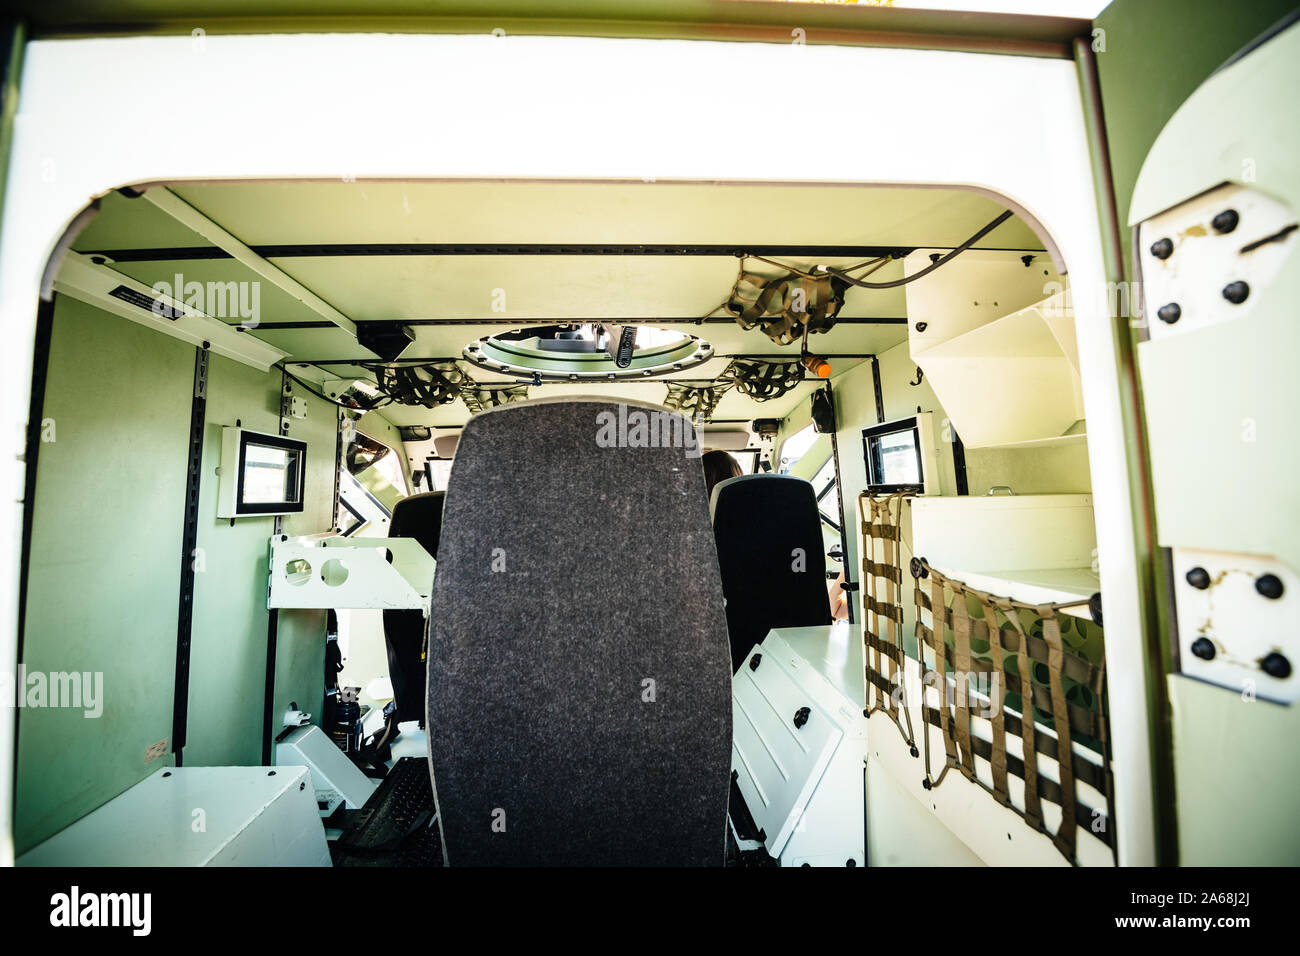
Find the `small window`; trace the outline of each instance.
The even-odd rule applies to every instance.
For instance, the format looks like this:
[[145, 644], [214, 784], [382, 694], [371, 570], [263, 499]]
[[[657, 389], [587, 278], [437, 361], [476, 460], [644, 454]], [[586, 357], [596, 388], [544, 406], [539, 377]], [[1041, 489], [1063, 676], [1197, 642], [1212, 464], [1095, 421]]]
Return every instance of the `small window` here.
[[218, 495], [218, 517], [225, 518], [289, 514], [302, 512], [306, 454], [306, 446], [304, 442], [278, 435], [253, 432], [239, 427], [224, 427], [223, 431], [221, 480]]
[[917, 420], [913, 419], [879, 425], [862, 431], [868, 479], [868, 490], [881, 493], [906, 491], [923, 492], [924, 484], [920, 438]]
[[428, 458], [425, 465], [425, 470], [430, 491], [445, 491], [454, 459]]
[[791, 469], [812, 447], [816, 442], [819, 436], [813, 425], [809, 425], [792, 435], [783, 442], [780, 452], [779, 473], [787, 474]]

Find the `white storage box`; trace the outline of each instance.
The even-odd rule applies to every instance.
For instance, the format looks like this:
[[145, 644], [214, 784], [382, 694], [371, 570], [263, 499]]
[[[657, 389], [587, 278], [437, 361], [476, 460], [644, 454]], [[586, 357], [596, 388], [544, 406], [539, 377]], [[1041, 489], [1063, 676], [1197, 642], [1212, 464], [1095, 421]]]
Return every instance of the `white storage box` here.
[[932, 566], [957, 572], [1010, 571], [1092, 567], [1096, 542], [1091, 495], [1078, 494], [1012, 495], [941, 497], [919, 497], [911, 500], [913, 553], [928, 560]]
[[331, 866], [331, 861], [308, 770], [304, 767], [165, 767], [19, 857], [18, 866]]
[[[863, 774], [866, 749], [860, 638], [842, 626], [774, 629], [747, 658], [733, 679], [733, 768], [740, 791], [762, 836], [766, 851], [784, 866], [863, 866], [865, 862]], [[758, 667], [750, 667], [757, 655]]]

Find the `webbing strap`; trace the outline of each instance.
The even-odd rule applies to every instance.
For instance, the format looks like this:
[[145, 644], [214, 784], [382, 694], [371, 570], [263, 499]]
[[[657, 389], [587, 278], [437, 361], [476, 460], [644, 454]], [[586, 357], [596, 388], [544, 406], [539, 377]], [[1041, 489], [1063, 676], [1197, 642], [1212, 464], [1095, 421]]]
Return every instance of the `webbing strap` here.
[[954, 599], [952, 609], [952, 625], [954, 637], [954, 665], [957, 695], [955, 712], [956, 734], [960, 757], [960, 768], [966, 779], [974, 779], [974, 768], [970, 737], [970, 704], [965, 690], [968, 686], [967, 677], [971, 672], [970, 626], [971, 621], [965, 599], [960, 596]]
[[[1078, 734], [1086, 734], [1100, 741], [1105, 734], [1105, 718], [1100, 714], [1066, 700], [1065, 713], [1070, 722], [1070, 728]], [[1021, 676], [1001, 670], [1001, 687], [1024, 698], [1029, 696]], [[971, 657], [969, 671], [973, 674], [992, 674], [999, 669], [991, 659]], [[957, 671], [957, 654], [945, 644], [939, 644], [946, 662]], [[1044, 692], [1039, 689], [1040, 700], [1036, 701], [1039, 709], [1044, 710], [1041, 698]], [[930, 640], [930, 629], [922, 625], [922, 629], [926, 634], [926, 641]], [[1092, 685], [1092, 677], [1087, 684]]]
[[[1094, 829], [1094, 835], [1108, 846], [1114, 846], [1113, 829], [1105, 815], [1081, 802], [1077, 802], [1080, 819], [1095, 820], [1102, 818], [1102, 825]], [[1040, 795], [1044, 800], [1060, 805], [1062, 799], [1060, 787], [1055, 781], [1039, 776]], [[978, 737], [972, 737], [972, 744], [975, 754], [991, 764], [992, 746], [988, 741]], [[1009, 774], [1023, 780], [1025, 765], [1021, 759], [1012, 754], [1007, 754], [1007, 770]], [[935, 709], [926, 707], [924, 716], [927, 723], [938, 728], [940, 718]], [[976, 782], [987, 791], [987, 787], [977, 777]]]
[[[861, 552], [865, 618], [864, 630], [868, 715], [883, 710], [898, 728], [906, 743], [915, 750], [910, 710], [907, 705], [905, 691], [905, 663], [899, 632], [904, 619], [899, 594], [901, 589], [900, 538], [899, 531], [903, 494], [875, 497], [864, 492], [860, 495], [858, 504], [863, 536]], [[876, 560], [876, 541], [880, 542], [881, 561]]]
[[[1049, 610], [1044, 617], [1044, 638], [1051, 650], [1049, 664], [1051, 687], [1052, 712], [1059, 744], [1069, 752], [1070, 727], [1065, 704], [1065, 696], [1061, 681], [1061, 663], [1063, 655], [1059, 619]], [[1062, 816], [1062, 822], [1053, 840], [1057, 847], [1067, 859], [1073, 860], [1076, 846], [1076, 798], [1072, 760], [1059, 761]]]
[[[1005, 732], [1005, 707], [999, 704], [991, 707], [992, 715], [991, 719], [993, 740], [989, 759], [992, 767], [994, 783], [994, 797], [1000, 805], [1009, 805], [1010, 799], [1007, 787], [1007, 762]], [[993, 681], [990, 690], [990, 701], [992, 705], [1001, 699], [1006, 684], [1001, 637], [1001, 629], [997, 624], [997, 612], [990, 600], [981, 602], [986, 627], [991, 637], [990, 650], [994, 664]]]
[[[1035, 752], [1037, 748], [1035, 723], [1033, 719], [1032, 700], [1025, 702], [1022, 696], [1025, 718], [1022, 722], [1023, 761], [1025, 786], [1025, 817], [1028, 824], [1036, 830], [1042, 829], [1042, 819], [1036, 757]], [[1020, 638], [1017, 647], [1017, 674], [1026, 675], [1026, 684], [1032, 687], [1031, 666], [1027, 651], [1028, 641], [1018, 615], [1009, 603], [1003, 607]]]
[[[945, 750], [945, 766], [936, 778], [931, 774], [928, 745], [929, 735], [925, 734], [927, 743], [925, 764], [927, 777], [932, 787], [940, 785], [950, 768], [957, 765], [956, 745], [949, 727], [949, 709], [947, 703], [947, 646], [944, 638], [945, 626], [949, 624], [947, 609], [943, 600], [943, 581], [937, 576], [932, 576], [933, 598], [931, 604], [931, 627], [927, 630], [935, 660], [934, 677], [930, 681], [937, 687], [940, 703], [940, 728]], [[926, 682], [924, 656], [922, 652], [923, 682]], [[917, 619], [920, 629], [920, 616], [918, 612]]]
[[[1079, 803], [1076, 783], [1082, 781], [1105, 796], [1109, 807], [1113, 789], [1105, 714], [1066, 699], [1066, 678], [1088, 687], [1100, 707], [1104, 707], [1104, 663], [1092, 664], [1073, 653], [1063, 644], [1060, 611], [1069, 604], [1029, 605], [979, 591], [931, 569], [922, 559], [916, 572], [931, 579], [928, 595], [919, 578], [915, 586], [916, 628], [924, 681], [939, 691], [939, 707], [930, 707], [922, 700], [926, 745], [926, 782], [929, 787], [939, 786], [950, 767], [958, 766], [964, 776], [989, 790], [1000, 804], [1009, 807], [1008, 773], [1024, 779], [1024, 819], [1033, 829], [1044, 830], [1042, 799], [1061, 806], [1061, 823], [1053, 837], [1054, 846], [1071, 862], [1075, 861], [1080, 813], [1101, 816]], [[948, 760], [937, 778], [930, 772], [929, 733], [929, 726], [939, 729]], [[1073, 752], [1075, 733], [1092, 736], [1101, 746], [1100, 766]], [[970, 700], [970, 681], [982, 673], [990, 676], [987, 707]], [[973, 761], [976, 754], [989, 763], [994, 784], [991, 789], [978, 779]], [[1039, 756], [1057, 760], [1059, 783], [1038, 772]], [[1042, 637], [1028, 635], [1020, 613], [1033, 613], [1042, 624]], [[990, 720], [991, 741], [972, 732], [972, 716]], [[1006, 693], [1019, 693], [1022, 715], [1006, 713], [1004, 703]], [[1037, 729], [1035, 710], [1050, 716], [1055, 737]], [[1022, 756], [1016, 757], [1007, 752], [1007, 732], [1022, 738]], [[1114, 846], [1108, 819], [1092, 830], [1109, 845]], [[951, 695], [947, 674], [951, 662], [957, 693]], [[1006, 655], [1015, 654], [1015, 674], [1007, 673]], [[975, 597], [981, 616], [973, 619], [968, 599]], [[1040, 685], [1033, 677], [1036, 664], [1046, 672]], [[927, 645], [933, 656], [933, 671], [925, 663]], [[921, 614], [928, 610], [931, 626], [924, 625]], [[987, 644], [987, 652], [973, 650], [976, 644]]]

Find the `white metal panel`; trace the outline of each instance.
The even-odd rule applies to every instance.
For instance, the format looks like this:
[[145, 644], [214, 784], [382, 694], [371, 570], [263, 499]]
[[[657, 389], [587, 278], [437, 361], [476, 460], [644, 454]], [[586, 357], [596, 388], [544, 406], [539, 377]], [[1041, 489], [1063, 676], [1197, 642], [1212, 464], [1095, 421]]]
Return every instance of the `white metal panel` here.
[[[197, 346], [206, 342], [212, 352], [264, 371], [285, 358], [287, 354], [225, 322], [207, 315], [176, 297], [155, 292], [150, 287], [76, 252], [68, 252], [54, 285], [56, 291], [165, 334]], [[152, 300], [179, 313], [176, 319], [109, 294], [118, 287], [125, 287], [141, 301]]]
[[[1293, 669], [1300, 660], [1300, 576], [1276, 558], [1174, 547], [1172, 551], [1173, 584], [1179, 649], [1179, 668], [1184, 674], [1237, 690], [1245, 696], [1290, 703], [1300, 700], [1300, 678]], [[1262, 662], [1269, 653], [1280, 654], [1288, 663], [1286, 677], [1274, 677], [1262, 670]], [[1275, 576], [1282, 590], [1276, 599], [1263, 595], [1255, 585], [1267, 575]], [[1198, 589], [1188, 578], [1193, 569], [1204, 570], [1207, 586]], [[1197, 654], [1193, 647], [1213, 654], [1208, 660]]]
[[1016, 571], [1061, 568], [1090, 568], [1093, 564], [1097, 545], [1092, 495], [1065, 494], [1057, 495], [995, 495], [948, 497], [918, 497], [911, 500], [913, 547], [914, 555], [926, 558], [935, 568], [948, 569], [959, 579], [966, 572]]
[[414, 538], [283, 537], [274, 535], [270, 540], [270, 571], [269, 608], [395, 608], [428, 609], [436, 562]]
[[[779, 857], [843, 735], [836, 721], [798, 685], [778, 654], [766, 649], [766, 641], [749, 655], [733, 679], [733, 770], [737, 771], [737, 784], [757, 826], [766, 832], [765, 844], [770, 855]], [[794, 716], [802, 707], [809, 707], [809, 720], [801, 727], [794, 727]], [[760, 662], [756, 668], [750, 665], [756, 657]]]
[[[1181, 204], [1141, 224], [1137, 243], [1142, 265], [1143, 324], [1153, 342], [1201, 329], [1214, 324], [1247, 318], [1262, 299], [1256, 293], [1268, 287], [1300, 238], [1294, 231], [1277, 240], [1259, 243], [1297, 222], [1295, 211], [1284, 203], [1254, 188], [1227, 184]], [[1244, 301], [1234, 304], [1224, 297], [1223, 290], [1238, 280], [1248, 284], [1249, 293]], [[1230, 211], [1237, 215], [1232, 229], [1222, 232], [1213, 225], [1216, 216]], [[1173, 323], [1161, 318], [1157, 312], [1169, 303], [1178, 305], [1178, 317]], [[1172, 242], [1172, 251], [1162, 260], [1150, 248], [1162, 240]]]
[[304, 766], [308, 769], [320, 817], [328, 817], [344, 802], [348, 809], [360, 809], [378, 786], [378, 781], [368, 777], [349, 759], [318, 726], [305, 726], [297, 729], [275, 744], [274, 762], [278, 766]]
[[205, 866], [209, 865], [330, 866], [329, 851], [311, 788], [311, 777], [306, 767], [186, 767], [162, 769], [24, 854], [17, 864], [33, 866]]

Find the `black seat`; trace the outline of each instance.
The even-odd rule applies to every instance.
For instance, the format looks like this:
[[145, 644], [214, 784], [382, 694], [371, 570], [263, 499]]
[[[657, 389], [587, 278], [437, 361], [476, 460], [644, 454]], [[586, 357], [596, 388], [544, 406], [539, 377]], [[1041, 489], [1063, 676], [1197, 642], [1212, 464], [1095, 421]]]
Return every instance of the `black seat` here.
[[[713, 539], [708, 533], [704, 475], [687, 418], [661, 408], [583, 399], [521, 403], [482, 413], [470, 420], [461, 437], [449, 485], [429, 626], [428, 736], [434, 785], [447, 860], [450, 865], [720, 865], [724, 862], [731, 745], [731, 688], [725, 625]], [[660, 415], [658, 435], [687, 436], [691, 447], [610, 447], [621, 410], [625, 422], [643, 415]]]
[[[424, 726], [427, 670], [423, 650], [426, 628], [423, 611], [414, 609], [392, 609], [383, 611], [383, 617], [390, 678], [392, 684], [398, 722], [417, 721]], [[413, 495], [399, 500], [393, 510], [389, 531], [389, 536], [414, 538], [436, 560], [441, 533], [444, 492], [438, 491]]]
[[772, 628], [832, 624], [826, 585], [824, 543], [815, 491], [808, 481], [786, 475], [751, 475], [725, 480], [714, 487], [711, 509], [726, 608], [733, 673]]

